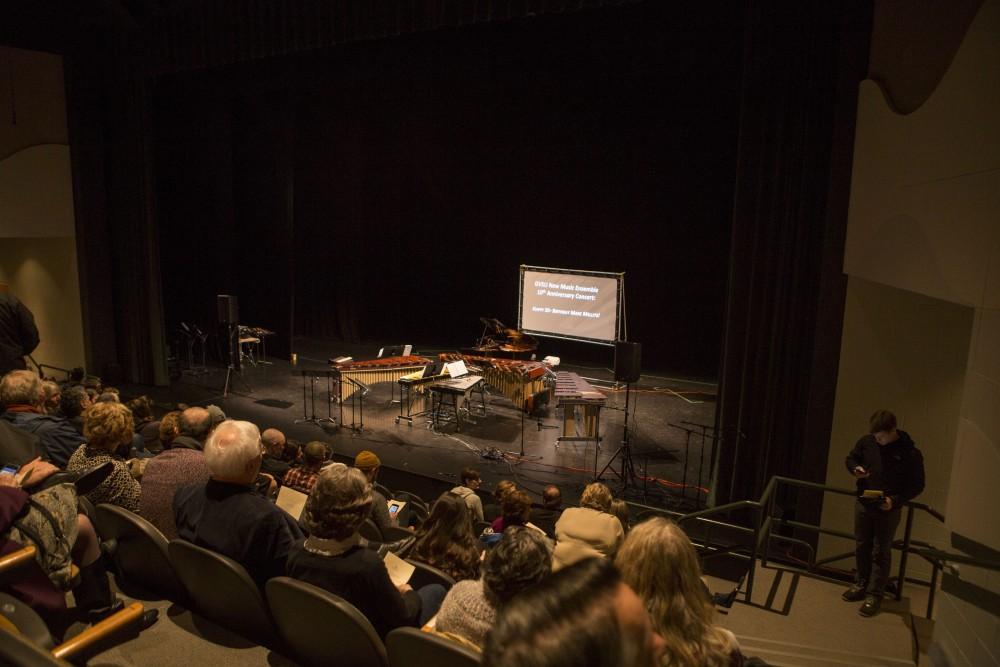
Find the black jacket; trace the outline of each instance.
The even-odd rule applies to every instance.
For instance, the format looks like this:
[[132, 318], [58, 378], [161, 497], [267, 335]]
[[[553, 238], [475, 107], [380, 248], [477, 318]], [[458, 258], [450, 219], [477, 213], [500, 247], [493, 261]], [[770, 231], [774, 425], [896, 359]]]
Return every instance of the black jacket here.
[[[870, 473], [869, 477], [855, 480], [859, 498], [866, 489], [882, 490], [891, 500], [893, 508], [899, 507], [905, 502], [913, 499], [923, 491], [925, 482], [925, 475], [922, 455], [908, 434], [900, 430], [896, 441], [881, 447], [872, 435], [867, 435], [859, 439], [845, 461], [846, 467], [852, 474], [855, 467], [860, 465]], [[873, 505], [881, 501], [872, 501]]]
[[26, 368], [23, 357], [33, 352], [39, 343], [39, 333], [30, 310], [11, 294], [5, 293], [0, 293], [0, 376], [12, 370]]
[[79, 446], [85, 442], [85, 438], [79, 434], [69, 421], [55, 415], [47, 415], [31, 412], [22, 412], [8, 411], [1, 414], [0, 418], [25, 432], [33, 434], [39, 438], [43, 456], [59, 468], [65, 468], [69, 459]]

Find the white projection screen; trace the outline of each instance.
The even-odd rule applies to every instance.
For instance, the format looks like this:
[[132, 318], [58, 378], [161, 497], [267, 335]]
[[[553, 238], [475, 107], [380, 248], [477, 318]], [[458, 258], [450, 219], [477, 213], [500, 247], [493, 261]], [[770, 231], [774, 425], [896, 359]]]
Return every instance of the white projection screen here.
[[620, 338], [623, 286], [624, 274], [568, 270], [521, 265], [519, 328], [529, 334], [610, 345]]

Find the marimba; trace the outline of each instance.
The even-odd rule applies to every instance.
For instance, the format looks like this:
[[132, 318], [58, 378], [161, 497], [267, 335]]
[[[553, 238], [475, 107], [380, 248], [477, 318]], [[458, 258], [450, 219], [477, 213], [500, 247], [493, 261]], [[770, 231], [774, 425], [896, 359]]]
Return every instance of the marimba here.
[[363, 396], [367, 395], [369, 385], [381, 382], [395, 382], [401, 378], [417, 371], [421, 371], [433, 362], [429, 359], [418, 355], [390, 357], [361, 361], [353, 361], [342, 364], [331, 364], [332, 368], [340, 372], [342, 380], [340, 384], [340, 398], [341, 402], [348, 400], [356, 391], [361, 390]]
[[452, 353], [439, 353], [439, 359], [444, 362], [463, 361], [468, 365], [478, 367], [486, 383], [498, 390], [520, 409], [528, 411], [533, 397], [542, 392], [551, 392], [551, 372], [549, 366], [542, 362], [512, 360]]
[[605, 405], [606, 397], [576, 373], [561, 371], [556, 373], [555, 396], [557, 400], [557, 406], [563, 409], [562, 435], [557, 438], [557, 448], [559, 442], [580, 441], [594, 441], [600, 444], [600, 410]]

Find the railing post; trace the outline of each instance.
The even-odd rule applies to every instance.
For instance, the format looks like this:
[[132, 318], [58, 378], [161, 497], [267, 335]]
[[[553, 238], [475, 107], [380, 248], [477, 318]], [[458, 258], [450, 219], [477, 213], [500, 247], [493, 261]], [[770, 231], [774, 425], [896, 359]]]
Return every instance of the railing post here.
[[902, 552], [900, 559], [896, 596], [897, 601], [901, 600], [903, 586], [905, 579], [906, 568], [910, 545], [914, 514], [912, 506], [907, 506], [907, 513]]
[[937, 588], [939, 572], [941, 567], [940, 561], [935, 560], [932, 564], [932, 571], [926, 616], [927, 620], [932, 620], [936, 589]]
[[746, 595], [745, 599], [747, 603], [751, 602], [753, 588], [757, 561], [758, 548], [762, 518], [761, 506], [756, 507], [755, 526], [753, 537], [753, 542], [751, 546], [750, 563], [746, 581]]

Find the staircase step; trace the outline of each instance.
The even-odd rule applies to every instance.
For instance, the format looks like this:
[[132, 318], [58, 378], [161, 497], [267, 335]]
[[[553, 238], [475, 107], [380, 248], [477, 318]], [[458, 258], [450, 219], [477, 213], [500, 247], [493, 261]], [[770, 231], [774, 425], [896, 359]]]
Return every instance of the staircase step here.
[[759, 657], [775, 667], [843, 667], [847, 666], [886, 667], [913, 667], [913, 662], [909, 660], [836, 650], [794, 643], [737, 635], [743, 655]]

